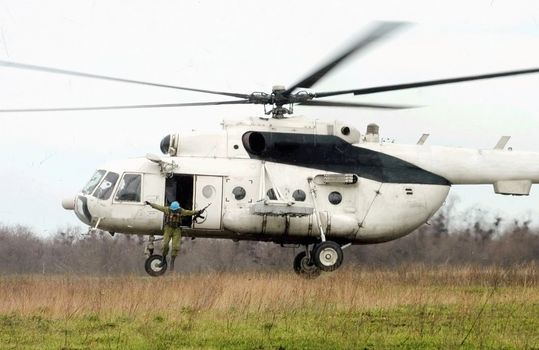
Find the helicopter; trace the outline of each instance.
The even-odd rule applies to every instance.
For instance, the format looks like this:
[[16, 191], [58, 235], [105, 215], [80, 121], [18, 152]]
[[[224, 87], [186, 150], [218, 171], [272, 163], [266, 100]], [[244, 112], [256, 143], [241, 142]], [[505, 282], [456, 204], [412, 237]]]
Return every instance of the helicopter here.
[[532, 185], [539, 183], [539, 153], [514, 151], [506, 147], [510, 137], [504, 135], [492, 149], [484, 150], [426, 145], [429, 134], [424, 134], [415, 145], [405, 145], [382, 141], [377, 124], [369, 124], [364, 134], [354, 126], [339, 121], [323, 122], [293, 115], [295, 105], [330, 107], [385, 109], [407, 109], [415, 106], [333, 101], [323, 98], [345, 95], [356, 96], [439, 85], [538, 73], [539, 68], [337, 91], [313, 92], [313, 86], [349, 56], [365, 50], [407, 24], [399, 22], [379, 22], [337, 56], [288, 88], [277, 84], [270, 92], [239, 93], [208, 90], [107, 76], [0, 60], [0, 66], [148, 86], [197, 92], [234, 98], [224, 101], [142, 105], [96, 106], [60, 108], [0, 109], [0, 113], [167, 108], [200, 106], [256, 104], [264, 107], [264, 116], [237, 121], [224, 121], [222, 131], [213, 133], [172, 133], [164, 137], [159, 144], [162, 155], [148, 154], [144, 157], [112, 162], [99, 167], [80, 193], [62, 201], [63, 208], [74, 211], [79, 220], [94, 230], [147, 236], [145, 270], [152, 276], [161, 276], [168, 270], [160, 255], [154, 253], [156, 237], [163, 234], [163, 214], [144, 205], [146, 201], [167, 205], [177, 200], [185, 208], [206, 208], [203, 215], [186, 218], [183, 223], [184, 237], [209, 238], [274, 242], [283, 246], [305, 247], [293, 260], [294, 271], [303, 277], [312, 278], [338, 269], [344, 261], [344, 250], [351, 245], [383, 243], [403, 237], [427, 222], [443, 205], [452, 186], [490, 184], [498, 195], [529, 196]]

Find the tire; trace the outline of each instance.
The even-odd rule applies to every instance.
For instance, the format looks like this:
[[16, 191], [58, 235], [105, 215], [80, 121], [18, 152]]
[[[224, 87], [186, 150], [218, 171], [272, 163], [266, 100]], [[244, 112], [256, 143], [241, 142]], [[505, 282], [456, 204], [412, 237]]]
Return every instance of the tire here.
[[299, 275], [307, 279], [313, 279], [321, 275], [321, 270], [307, 257], [306, 252], [301, 252], [295, 257], [293, 267], [294, 265], [294, 271]]
[[294, 272], [299, 275], [300, 273], [301, 275], [302, 267], [302, 261], [300, 261], [304, 258], [306, 258], [306, 253], [304, 252], [300, 252], [299, 255], [298, 253], [294, 259], [293, 264]]
[[160, 255], [151, 255], [145, 262], [145, 269], [148, 274], [153, 277], [158, 277], [163, 275], [166, 271], [168, 266], [166, 262], [163, 267], [159, 267], [158, 265], [160, 264], [162, 260], [162, 256]]
[[315, 246], [312, 253], [313, 257], [314, 264], [318, 267], [323, 271], [334, 271], [340, 267], [343, 261], [343, 253], [341, 248], [339, 244], [335, 242], [330, 241], [326, 241], [320, 243]]

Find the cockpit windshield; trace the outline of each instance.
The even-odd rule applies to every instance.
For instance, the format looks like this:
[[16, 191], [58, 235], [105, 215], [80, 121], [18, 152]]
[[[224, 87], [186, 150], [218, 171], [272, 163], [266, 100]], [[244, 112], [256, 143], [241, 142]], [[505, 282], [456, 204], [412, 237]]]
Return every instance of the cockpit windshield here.
[[105, 170], [97, 170], [89, 181], [85, 186], [82, 191], [82, 193], [87, 194], [91, 194], [93, 191], [95, 189], [102, 179], [106, 172]]
[[95, 197], [102, 200], [108, 200], [110, 197], [114, 188], [119, 177], [119, 174], [112, 172], [108, 172], [104, 179], [97, 189], [95, 191], [93, 195]]

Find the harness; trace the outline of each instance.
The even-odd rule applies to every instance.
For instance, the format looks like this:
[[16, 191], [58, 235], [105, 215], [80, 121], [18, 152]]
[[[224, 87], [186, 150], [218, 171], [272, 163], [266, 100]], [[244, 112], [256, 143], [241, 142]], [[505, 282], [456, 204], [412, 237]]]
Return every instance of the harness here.
[[169, 210], [168, 214], [165, 214], [165, 225], [169, 226], [173, 228], [177, 228], [181, 226], [182, 222], [181, 209], [180, 209], [175, 212]]

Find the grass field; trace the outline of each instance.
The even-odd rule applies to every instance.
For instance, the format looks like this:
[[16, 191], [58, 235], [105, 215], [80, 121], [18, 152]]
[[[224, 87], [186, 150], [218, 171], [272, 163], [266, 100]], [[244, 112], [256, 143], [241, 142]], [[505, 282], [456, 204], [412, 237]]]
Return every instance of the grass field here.
[[539, 349], [539, 268], [533, 265], [508, 268], [482, 267], [436, 267], [408, 266], [395, 269], [347, 269], [323, 276], [316, 280], [303, 280], [291, 273], [236, 273], [173, 275], [158, 279], [141, 277], [11, 276], [0, 277], [0, 349], [160, 349], [180, 348], [241, 349], [291, 349], [480, 348]]

